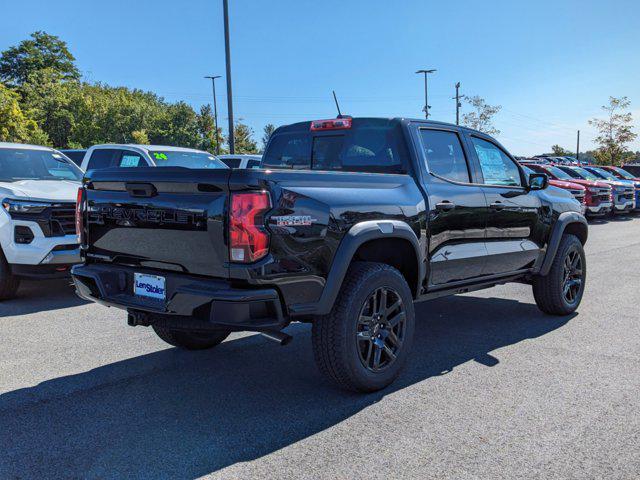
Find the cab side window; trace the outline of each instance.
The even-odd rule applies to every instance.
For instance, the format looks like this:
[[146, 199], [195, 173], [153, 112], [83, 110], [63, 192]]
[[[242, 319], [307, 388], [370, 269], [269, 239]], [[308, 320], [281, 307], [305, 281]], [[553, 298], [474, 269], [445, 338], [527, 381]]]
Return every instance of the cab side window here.
[[441, 130], [421, 129], [420, 134], [425, 155], [429, 172], [435, 175], [451, 181], [466, 183], [470, 183], [470, 175], [466, 159], [458, 135], [454, 132]]
[[475, 137], [471, 137], [480, 165], [485, 185], [507, 186], [521, 186], [522, 184], [519, 169], [513, 160], [506, 155], [499, 147], [485, 140]]

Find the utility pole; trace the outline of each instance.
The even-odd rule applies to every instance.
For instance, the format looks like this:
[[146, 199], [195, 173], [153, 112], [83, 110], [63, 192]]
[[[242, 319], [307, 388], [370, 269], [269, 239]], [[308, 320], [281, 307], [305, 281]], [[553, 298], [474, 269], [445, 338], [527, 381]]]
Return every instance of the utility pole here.
[[216, 98], [215, 79], [222, 77], [218, 75], [219, 76], [206, 76], [204, 77], [212, 80], [213, 99], [214, 105], [214, 124], [215, 128], [216, 146], [216, 155], [220, 155], [220, 142], [218, 126], [217, 102]]
[[229, 130], [228, 135], [229, 151], [232, 155], [235, 153], [234, 130], [233, 110], [232, 99], [231, 61], [230, 56], [229, 24], [228, 4], [228, 0], [223, 0], [224, 25], [225, 47], [226, 71], [227, 101]]
[[580, 162], [579, 161], [580, 141], [580, 130], [578, 130], [577, 133], [577, 140], [576, 155], [576, 159], [579, 165]]
[[459, 125], [459, 116], [461, 104], [460, 101], [459, 90], [460, 86], [460, 82], [457, 82], [455, 85], [456, 92], [455, 96], [456, 106], [456, 125]]
[[417, 74], [424, 74], [424, 80], [425, 102], [424, 110], [425, 114], [425, 117], [428, 121], [429, 115], [429, 109], [430, 107], [428, 103], [428, 84], [427, 75], [431, 73], [433, 73], [437, 71], [436, 69], [422, 69], [415, 72]]

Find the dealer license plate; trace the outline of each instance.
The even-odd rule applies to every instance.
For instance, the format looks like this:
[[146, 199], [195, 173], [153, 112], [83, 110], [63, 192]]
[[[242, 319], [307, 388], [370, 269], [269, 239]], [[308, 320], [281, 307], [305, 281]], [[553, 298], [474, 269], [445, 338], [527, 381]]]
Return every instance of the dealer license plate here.
[[139, 296], [156, 299], [157, 300], [165, 300], [166, 296], [165, 283], [165, 277], [140, 273], [134, 273], [134, 294]]

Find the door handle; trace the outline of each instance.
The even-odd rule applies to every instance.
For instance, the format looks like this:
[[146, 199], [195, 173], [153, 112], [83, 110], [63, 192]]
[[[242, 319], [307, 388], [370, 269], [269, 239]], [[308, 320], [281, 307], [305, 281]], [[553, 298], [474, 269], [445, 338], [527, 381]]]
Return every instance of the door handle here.
[[436, 209], [440, 211], [447, 211], [451, 210], [455, 208], [455, 204], [449, 201], [446, 200], [436, 204]]
[[501, 202], [499, 201], [497, 201], [489, 205], [492, 210], [496, 210], [498, 211], [504, 209], [506, 206]]

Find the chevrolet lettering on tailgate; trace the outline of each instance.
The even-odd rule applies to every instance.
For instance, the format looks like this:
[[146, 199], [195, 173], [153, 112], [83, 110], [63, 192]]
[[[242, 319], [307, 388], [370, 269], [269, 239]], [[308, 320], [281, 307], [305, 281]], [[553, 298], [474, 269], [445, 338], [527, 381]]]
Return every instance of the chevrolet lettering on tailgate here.
[[165, 224], [171, 224], [205, 226], [205, 215], [201, 212], [192, 212], [183, 210], [165, 209], [133, 208], [111, 206], [99, 207], [96, 212], [92, 212], [92, 220], [96, 220], [100, 223], [104, 223], [104, 220], [112, 220], [123, 223], [127, 225], [134, 225], [138, 222], [144, 223]]

